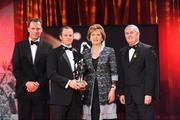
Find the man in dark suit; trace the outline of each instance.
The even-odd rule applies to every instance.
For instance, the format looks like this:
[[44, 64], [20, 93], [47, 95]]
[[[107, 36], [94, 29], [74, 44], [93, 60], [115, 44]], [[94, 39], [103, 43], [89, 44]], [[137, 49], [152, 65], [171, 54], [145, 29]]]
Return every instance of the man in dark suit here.
[[122, 104], [125, 104], [126, 112], [126, 119], [130, 120], [134, 120], [141, 119], [143, 120], [148, 119], [154, 120], [154, 100], [159, 98], [159, 80], [157, 77], [157, 65], [157, 57], [154, 50], [153, 50], [152, 46], [143, 43], [139, 41], [140, 32], [139, 31], [138, 27], [134, 25], [128, 25], [125, 29], [124, 31], [126, 40], [129, 46], [127, 46], [121, 49], [117, 55], [118, 69], [120, 81], [119, 86], [119, 95], [120, 95], [119, 99]]
[[52, 50], [50, 54], [48, 55], [47, 68], [47, 72], [48, 76], [51, 81], [51, 91], [50, 95], [51, 101], [52, 115], [51, 115], [53, 120], [62, 120], [67, 119], [80, 120], [81, 102], [81, 90], [85, 89], [86, 85], [87, 85], [86, 82], [82, 82], [82, 83], [75, 79], [75, 62], [79, 59], [81, 59], [81, 55], [73, 48], [72, 49], [73, 35], [73, 29], [68, 26], [64, 26], [66, 27], [62, 27], [60, 33], [59, 37], [61, 42], [60, 46]]
[[50, 45], [46, 43], [42, 40], [40, 38], [42, 31], [42, 24], [41, 20], [37, 18], [34, 18], [29, 21], [28, 21], [27, 25], [29, 34], [29, 38], [20, 42], [16, 43], [13, 56], [13, 72], [15, 76], [16, 80], [16, 95], [18, 102], [18, 112], [19, 120], [33, 120], [31, 119], [40, 120], [44, 120], [48, 119], [48, 105], [47, 103], [49, 95], [48, 86], [48, 81], [46, 73], [46, 69], [47, 55], [48, 51], [51, 49]]

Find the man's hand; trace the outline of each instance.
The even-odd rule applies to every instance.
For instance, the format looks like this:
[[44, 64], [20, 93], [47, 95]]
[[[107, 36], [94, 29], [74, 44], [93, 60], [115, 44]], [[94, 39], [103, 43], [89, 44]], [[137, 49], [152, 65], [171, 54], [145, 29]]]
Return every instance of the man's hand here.
[[71, 80], [69, 84], [69, 88], [70, 86], [71, 88], [76, 90], [80, 90], [81, 86], [79, 85], [78, 81], [74, 79], [75, 80]]
[[73, 88], [71, 89], [80, 90], [85, 90], [86, 86], [87, 86], [87, 82], [86, 81], [80, 82], [79, 81], [74, 79], [75, 80], [71, 80], [69, 84], [69, 87]]
[[152, 100], [152, 96], [148, 95], [145, 95], [144, 102], [145, 105], [147, 105], [151, 104]]
[[26, 85], [27, 89], [26, 87], [27, 92], [34, 92], [38, 89], [39, 85], [39, 83], [37, 82], [29, 81], [24, 85]]
[[87, 83], [84, 79], [82, 82], [78, 81], [81, 85], [80, 84], [81, 88], [80, 91], [82, 91], [86, 90], [87, 84]]
[[119, 99], [121, 103], [121, 104], [125, 104], [125, 95], [121, 95], [119, 98]]

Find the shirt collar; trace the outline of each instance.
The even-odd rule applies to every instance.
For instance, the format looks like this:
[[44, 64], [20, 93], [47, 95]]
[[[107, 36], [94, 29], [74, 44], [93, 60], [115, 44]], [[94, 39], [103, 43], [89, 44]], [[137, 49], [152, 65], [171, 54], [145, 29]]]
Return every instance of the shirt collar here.
[[[33, 40], [29, 37], [28, 39], [30, 44], [31, 44], [31, 40]], [[34, 42], [39, 42], [40, 40], [40, 38], [39, 38]]]
[[73, 45], [68, 46], [63, 43], [61, 43], [62, 45], [68, 48], [71, 48], [72, 46]]

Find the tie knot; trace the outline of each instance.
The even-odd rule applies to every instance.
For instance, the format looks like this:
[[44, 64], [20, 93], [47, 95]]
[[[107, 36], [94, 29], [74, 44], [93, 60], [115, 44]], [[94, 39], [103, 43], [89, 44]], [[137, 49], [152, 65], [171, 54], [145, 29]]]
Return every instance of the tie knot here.
[[128, 46], [128, 49], [132, 49], [130, 48], [136, 49], [137, 47], [137, 45], [132, 45], [134, 46]]
[[36, 45], [38, 46], [38, 41], [34, 42], [35, 41], [31, 41], [31, 45], [35, 44]]
[[72, 47], [67, 48], [69, 47], [64, 47], [64, 50], [68, 50], [72, 51]]

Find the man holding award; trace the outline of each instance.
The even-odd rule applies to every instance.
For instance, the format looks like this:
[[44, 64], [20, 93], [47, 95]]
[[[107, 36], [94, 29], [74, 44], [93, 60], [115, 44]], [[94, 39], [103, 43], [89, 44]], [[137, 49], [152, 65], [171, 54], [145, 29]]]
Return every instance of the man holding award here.
[[86, 89], [87, 84], [83, 79], [81, 83], [78, 79], [81, 75], [80, 73], [83, 71], [76, 69], [80, 67], [78, 63], [82, 60], [82, 55], [75, 50], [72, 46], [73, 38], [73, 29], [68, 26], [64, 26], [66, 27], [62, 27], [60, 33], [59, 37], [61, 41], [61, 45], [58, 47], [52, 50], [50, 54], [48, 55], [47, 66], [47, 72], [48, 76], [51, 81], [51, 98], [50, 102], [51, 102], [52, 115], [51, 115], [53, 120], [57, 120], [70, 119], [79, 120], [81, 115], [81, 91]]

